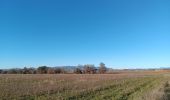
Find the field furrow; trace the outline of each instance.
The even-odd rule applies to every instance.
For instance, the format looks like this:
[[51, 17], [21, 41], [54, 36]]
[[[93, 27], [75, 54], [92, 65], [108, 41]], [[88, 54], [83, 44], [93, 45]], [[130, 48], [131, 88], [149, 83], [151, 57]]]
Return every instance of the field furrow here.
[[[159, 88], [163, 88], [163, 84], [170, 79], [169, 76], [157, 75], [143, 75], [137, 76], [129, 75], [116, 75], [112, 74], [112, 75], [108, 74], [102, 75], [76, 75], [72, 74], [74, 75], [4, 75], [0, 76], [0, 96], [1, 100], [149, 100], [146, 98], [152, 98], [150, 97], [156, 94], [156, 93], [149, 94], [155, 90], [159, 90]], [[170, 97], [169, 87], [170, 87], [169, 83], [168, 83], [165, 88], [166, 98]], [[156, 100], [154, 99], [149, 99], [152, 100]], [[155, 95], [154, 98], [156, 98]]]

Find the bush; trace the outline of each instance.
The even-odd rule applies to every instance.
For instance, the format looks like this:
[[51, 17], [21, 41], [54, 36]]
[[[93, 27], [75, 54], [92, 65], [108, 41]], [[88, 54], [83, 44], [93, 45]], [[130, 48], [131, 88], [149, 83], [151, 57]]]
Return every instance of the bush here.
[[81, 69], [80, 68], [76, 68], [74, 71], [75, 74], [82, 74], [83, 73]]

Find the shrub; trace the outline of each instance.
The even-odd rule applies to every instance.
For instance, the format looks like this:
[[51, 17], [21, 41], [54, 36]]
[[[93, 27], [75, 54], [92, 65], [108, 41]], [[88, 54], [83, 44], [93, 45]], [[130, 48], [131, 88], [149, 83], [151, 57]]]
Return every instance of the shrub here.
[[81, 69], [80, 68], [76, 68], [74, 71], [75, 74], [82, 74], [83, 73]]

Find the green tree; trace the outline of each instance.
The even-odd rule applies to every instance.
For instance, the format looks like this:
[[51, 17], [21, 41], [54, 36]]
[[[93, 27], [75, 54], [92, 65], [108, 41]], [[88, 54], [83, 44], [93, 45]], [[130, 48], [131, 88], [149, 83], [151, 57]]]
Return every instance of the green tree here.
[[41, 66], [37, 68], [37, 73], [40, 74], [47, 74], [48, 68], [47, 66]]
[[102, 74], [106, 73], [107, 69], [104, 63], [102, 61], [99, 66], [99, 73]]

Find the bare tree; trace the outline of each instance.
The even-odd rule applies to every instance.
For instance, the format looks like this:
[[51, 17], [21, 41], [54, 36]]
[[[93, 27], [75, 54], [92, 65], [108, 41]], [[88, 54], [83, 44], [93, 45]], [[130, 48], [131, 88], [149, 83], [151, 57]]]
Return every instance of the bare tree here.
[[84, 65], [84, 73], [87, 74], [95, 74], [97, 70], [94, 65], [86, 64], [88, 65]]

